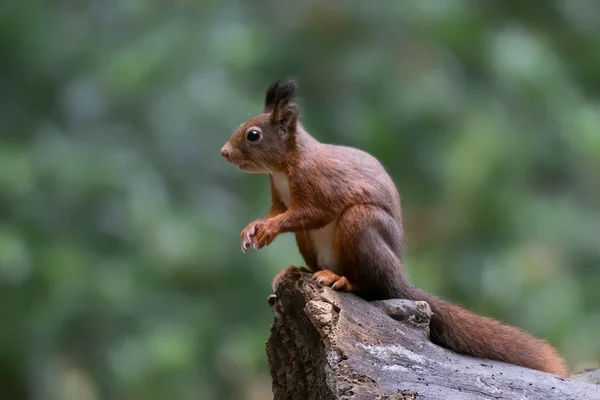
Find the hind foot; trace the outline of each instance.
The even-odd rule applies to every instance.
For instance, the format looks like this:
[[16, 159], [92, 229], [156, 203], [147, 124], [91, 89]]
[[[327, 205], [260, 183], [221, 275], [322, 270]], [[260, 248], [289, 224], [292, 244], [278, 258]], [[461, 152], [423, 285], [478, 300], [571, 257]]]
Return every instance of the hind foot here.
[[358, 291], [358, 287], [350, 283], [346, 277], [337, 275], [337, 274], [329, 270], [323, 270], [314, 273], [313, 278], [316, 282], [324, 286], [331, 286], [335, 290], [351, 292], [355, 292]]

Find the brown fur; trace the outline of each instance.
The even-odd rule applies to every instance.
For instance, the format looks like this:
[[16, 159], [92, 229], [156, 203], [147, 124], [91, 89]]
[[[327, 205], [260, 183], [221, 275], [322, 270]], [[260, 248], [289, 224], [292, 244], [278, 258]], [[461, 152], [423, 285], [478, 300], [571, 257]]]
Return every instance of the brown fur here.
[[[551, 345], [516, 328], [504, 325], [492, 319], [479, 316], [412, 286], [407, 280], [401, 258], [403, 236], [400, 197], [395, 185], [383, 167], [374, 157], [358, 149], [320, 143], [307, 132], [298, 121], [299, 108], [290, 102], [298, 86], [295, 81], [275, 82], [267, 91], [264, 112], [246, 122], [239, 127], [222, 149], [222, 154], [232, 163], [251, 173], [266, 173], [270, 175], [272, 199], [271, 208], [267, 216], [251, 223], [241, 232], [243, 248], [253, 246], [261, 248], [271, 243], [277, 235], [288, 232], [295, 233], [299, 250], [316, 281], [335, 289], [355, 292], [367, 299], [403, 298], [428, 301], [433, 311], [431, 326], [431, 341], [460, 353], [501, 361], [564, 376], [568, 374], [564, 361]], [[261, 139], [253, 142], [248, 140], [248, 134], [252, 129], [261, 132]], [[288, 267], [273, 280], [274, 288], [281, 278], [292, 267]], [[327, 226], [333, 226], [331, 246], [328, 241]], [[289, 205], [285, 205], [286, 191], [280, 188], [289, 188]], [[282, 179], [287, 184], [278, 189]]]

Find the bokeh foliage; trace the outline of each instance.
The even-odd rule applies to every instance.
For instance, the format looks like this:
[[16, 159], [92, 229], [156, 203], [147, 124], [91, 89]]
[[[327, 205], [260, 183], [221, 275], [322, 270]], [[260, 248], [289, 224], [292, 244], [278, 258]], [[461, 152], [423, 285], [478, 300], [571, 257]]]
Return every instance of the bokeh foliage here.
[[526, 329], [556, 345], [574, 369], [600, 360], [600, 20], [600, 2], [593, 0], [504, 1], [460, 0], [250, 2], [236, 1], [59, 0], [54, 2], [7, 0], [0, 11], [0, 215], [0, 311], [0, 390], [4, 399], [264, 399], [271, 394], [264, 349], [272, 316], [266, 302], [272, 277], [286, 265], [302, 263], [290, 234], [279, 238], [268, 249], [241, 254], [238, 231], [268, 210], [268, 185], [265, 177], [243, 175], [220, 158], [219, 149], [240, 122], [261, 110], [264, 90], [276, 78], [293, 75], [301, 78], [304, 124], [320, 140], [359, 147], [379, 157], [395, 180], [402, 194], [407, 238], [405, 258], [413, 283], [474, 310]]

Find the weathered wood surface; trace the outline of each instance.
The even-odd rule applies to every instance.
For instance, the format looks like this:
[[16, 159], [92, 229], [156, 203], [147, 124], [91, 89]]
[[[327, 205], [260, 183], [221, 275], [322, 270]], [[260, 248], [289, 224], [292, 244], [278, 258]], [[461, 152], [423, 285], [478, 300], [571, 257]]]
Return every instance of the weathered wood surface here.
[[369, 303], [352, 294], [342, 293], [314, 284], [307, 273], [292, 272], [281, 283], [276, 293], [268, 299], [274, 314], [274, 321], [266, 348], [272, 379], [275, 400], [340, 399], [518, 399], [562, 400], [600, 399], [600, 387], [577, 378], [563, 378], [549, 374], [503, 363], [460, 355], [435, 345], [428, 340], [430, 311], [427, 303], [396, 300]]

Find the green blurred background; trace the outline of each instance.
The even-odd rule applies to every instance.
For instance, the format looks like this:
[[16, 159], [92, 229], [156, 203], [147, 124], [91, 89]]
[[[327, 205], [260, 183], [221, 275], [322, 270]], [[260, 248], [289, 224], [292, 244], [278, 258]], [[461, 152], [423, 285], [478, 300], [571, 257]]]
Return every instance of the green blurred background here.
[[6, 0], [0, 8], [0, 313], [0, 392], [2, 399], [68, 400], [131, 399], [268, 399], [271, 395], [264, 345], [273, 316], [266, 302], [272, 277], [286, 265], [302, 263], [291, 234], [280, 237], [268, 249], [241, 254], [238, 232], [269, 209], [267, 177], [242, 174], [220, 157], [219, 150], [238, 125], [261, 110], [265, 88], [278, 77], [295, 76], [300, 79], [305, 125], [319, 140], [359, 147], [377, 156], [389, 170], [402, 194], [407, 238], [405, 258], [413, 282], [422, 288], [548, 339], [565, 356], [573, 370], [600, 362], [600, 2], [595, 0], [515, 1], [451, 0], [288, 2], [226, 0], [222, 1], [58, 0], [53, 2]]

